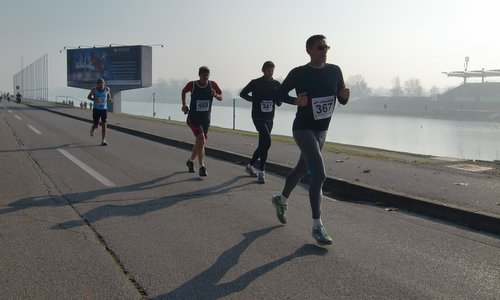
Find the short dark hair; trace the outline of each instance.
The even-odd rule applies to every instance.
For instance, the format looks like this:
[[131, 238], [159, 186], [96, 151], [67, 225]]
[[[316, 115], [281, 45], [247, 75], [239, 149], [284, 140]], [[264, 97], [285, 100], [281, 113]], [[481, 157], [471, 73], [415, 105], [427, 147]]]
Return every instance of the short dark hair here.
[[99, 80], [98, 78], [96, 82], [97, 84], [104, 83], [104, 80], [102, 78], [99, 78]]
[[210, 73], [210, 71], [208, 67], [206, 66], [201, 66], [199, 69], [199, 75], [207, 73]]
[[314, 35], [308, 38], [306, 42], [306, 47], [307, 49], [312, 48], [313, 45], [319, 40], [324, 40], [327, 38], [323, 35], [319, 34], [315, 35]]
[[271, 61], [267, 61], [263, 64], [262, 69], [263, 73], [265, 69], [270, 68], [274, 68], [275, 66], [273, 62]]

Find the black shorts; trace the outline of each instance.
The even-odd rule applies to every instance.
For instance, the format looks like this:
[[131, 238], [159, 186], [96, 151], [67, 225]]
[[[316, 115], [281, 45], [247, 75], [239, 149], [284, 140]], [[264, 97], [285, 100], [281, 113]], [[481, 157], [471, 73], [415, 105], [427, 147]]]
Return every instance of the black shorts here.
[[188, 117], [187, 120], [187, 124], [193, 132], [194, 136], [198, 136], [200, 134], [204, 134], [205, 139], [209, 138], [208, 137], [208, 132], [210, 125], [211, 124], [207, 121], [198, 122], [193, 120], [191, 117]]
[[106, 123], [107, 121], [107, 110], [93, 109], [93, 124], [94, 126], [98, 126], [99, 122], [100, 119], [102, 123]]

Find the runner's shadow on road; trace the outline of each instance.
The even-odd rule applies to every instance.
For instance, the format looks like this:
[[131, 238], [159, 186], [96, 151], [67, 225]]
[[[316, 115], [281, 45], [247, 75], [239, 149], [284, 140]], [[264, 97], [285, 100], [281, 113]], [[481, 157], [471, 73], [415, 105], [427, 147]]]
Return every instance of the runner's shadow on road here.
[[[26, 147], [24, 146], [19, 148], [13, 149], [8, 149], [0, 150], [0, 153], [6, 153], [25, 152], [29, 152], [40, 151], [49, 150], [66, 149], [70, 149], [74, 148], [78, 149], [89, 148], [93, 148], [97, 146], [95, 145], [81, 145], [74, 143], [70, 143], [72, 144], [64, 144], [57, 146], [46, 147], [32, 148]], [[99, 147], [101, 147], [100, 144]]]
[[189, 181], [189, 179], [170, 182], [162, 182], [185, 172], [178, 171], [171, 174], [146, 181], [125, 186], [120, 186], [84, 192], [79, 192], [59, 195], [39, 196], [26, 197], [8, 204], [8, 206], [0, 210], [0, 215], [14, 212], [32, 207], [60, 207], [89, 201], [100, 196], [107, 195], [115, 193], [132, 192], [146, 190], [166, 186], [184, 181]]
[[244, 239], [233, 247], [223, 252], [212, 266], [174, 290], [168, 293], [158, 296], [152, 299], [219, 299], [244, 290], [254, 281], [265, 274], [288, 262], [300, 257], [309, 256], [324, 256], [329, 250], [312, 244], [307, 244], [302, 246], [292, 253], [258, 267], [247, 272], [230, 282], [218, 284], [230, 270], [238, 264], [241, 256], [254, 241], [259, 238], [282, 226], [280, 225], [249, 232], [243, 234]]
[[167, 208], [181, 202], [210, 197], [226, 193], [237, 188], [252, 184], [251, 182], [246, 182], [241, 184], [235, 185], [240, 179], [247, 178], [247, 176], [238, 176], [231, 179], [211, 187], [204, 188], [180, 193], [169, 196], [153, 199], [136, 203], [122, 205], [114, 204], [107, 204], [92, 209], [86, 213], [82, 213], [80, 219], [69, 221], [52, 226], [53, 229], [69, 229], [87, 224], [88, 225], [106, 218], [120, 216], [126, 217], [143, 215], [151, 212]]

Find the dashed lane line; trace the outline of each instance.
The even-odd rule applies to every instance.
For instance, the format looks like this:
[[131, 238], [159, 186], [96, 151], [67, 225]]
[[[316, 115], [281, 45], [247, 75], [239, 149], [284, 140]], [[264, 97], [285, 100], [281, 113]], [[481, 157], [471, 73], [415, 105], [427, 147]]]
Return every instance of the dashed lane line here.
[[33, 126], [31, 125], [27, 125], [29, 128], [37, 134], [40, 135], [42, 135], [42, 133]]
[[116, 186], [115, 184], [94, 170], [75, 157], [65, 150], [63, 149], [57, 149], [58, 151], [78, 166], [85, 171], [90, 175], [107, 187], [111, 187]]

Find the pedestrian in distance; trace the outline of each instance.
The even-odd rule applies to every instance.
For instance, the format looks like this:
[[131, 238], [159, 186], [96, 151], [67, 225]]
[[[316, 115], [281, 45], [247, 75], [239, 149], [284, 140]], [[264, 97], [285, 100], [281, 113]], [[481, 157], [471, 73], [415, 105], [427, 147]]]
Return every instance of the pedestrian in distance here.
[[93, 123], [90, 130], [90, 136], [93, 137], [95, 131], [100, 124], [102, 129], [101, 131], [102, 135], [101, 146], [107, 146], [108, 144], [106, 140], [107, 124], [107, 105], [108, 101], [112, 103], [112, 99], [109, 87], [105, 86], [105, 83], [103, 79], [99, 78], [96, 82], [96, 87], [92, 88], [88, 94], [87, 99], [93, 102], [93, 107], [92, 111], [93, 117]]
[[[288, 175], [281, 194], [272, 197], [272, 202], [275, 208], [277, 217], [282, 224], [287, 223], [288, 198], [300, 180], [307, 174], [309, 175], [309, 198], [312, 215], [312, 236], [319, 245], [329, 245], [334, 242], [323, 225], [321, 218], [322, 187], [326, 178], [326, 174], [321, 151], [324, 144], [332, 115], [337, 101], [343, 105], [347, 104], [351, 93], [345, 86], [341, 69], [337, 65], [326, 63], [327, 55], [330, 47], [326, 42], [326, 37], [322, 35], [313, 35], [306, 42], [306, 51], [310, 57], [310, 62], [291, 70], [281, 85], [279, 92], [279, 100], [298, 106], [292, 129], [294, 139], [300, 150], [300, 157], [296, 165]], [[292, 97], [288, 95], [291, 90], [295, 90], [297, 97]]]
[[[245, 169], [248, 174], [252, 176], [257, 176], [257, 182], [262, 184], [265, 183], [265, 168], [268, 156], [268, 152], [271, 146], [271, 131], [272, 131], [276, 105], [281, 105], [281, 102], [276, 100], [277, 92], [280, 86], [279, 82], [273, 78], [274, 69], [275, 67], [274, 63], [270, 61], [266, 61], [262, 67], [263, 76], [252, 80], [241, 90], [240, 97], [252, 103], [252, 120], [259, 135], [258, 146], [254, 152], [252, 157]], [[260, 167], [258, 171], [253, 167], [260, 158]]]
[[[205, 152], [205, 146], [207, 141], [211, 118], [211, 113], [213, 98], [222, 101], [223, 98], [221, 90], [215, 81], [209, 81], [210, 71], [208, 67], [204, 66], [199, 68], [199, 80], [189, 81], [181, 91], [182, 110], [187, 116], [187, 124], [192, 131], [195, 137], [195, 142], [193, 146], [191, 156], [186, 163], [189, 172], [194, 172], [194, 160], [198, 157], [199, 169], [199, 176], [207, 176], [207, 171], [204, 164]], [[190, 102], [188, 107], [186, 97], [186, 93], [190, 93]]]

